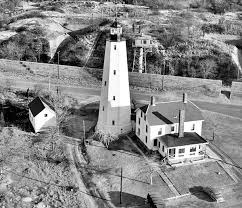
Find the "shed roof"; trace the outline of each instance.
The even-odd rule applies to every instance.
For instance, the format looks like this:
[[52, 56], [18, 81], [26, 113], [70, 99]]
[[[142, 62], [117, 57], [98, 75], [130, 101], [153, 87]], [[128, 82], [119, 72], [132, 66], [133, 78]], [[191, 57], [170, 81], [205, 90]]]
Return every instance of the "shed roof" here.
[[207, 141], [196, 133], [194, 132], [184, 132], [184, 137], [180, 138], [179, 139], [178, 134], [169, 134], [162, 136], [158, 137], [158, 139], [164, 143], [168, 148], [173, 147], [183, 146], [197, 144], [204, 144], [208, 143]]
[[28, 104], [29, 108], [31, 112], [34, 117], [38, 115], [45, 107], [40, 98], [41, 97], [36, 97], [35, 99]]
[[29, 108], [31, 112], [34, 117], [38, 115], [39, 113], [45, 109], [45, 105], [47, 106], [54, 111], [54, 110], [53, 106], [48, 103], [45, 99], [38, 97], [35, 98], [35, 99], [28, 104]]
[[185, 104], [181, 101], [175, 101], [173, 102], [168, 102], [158, 103], [157, 102], [155, 106], [153, 106], [149, 104], [144, 106], [140, 108], [144, 113], [146, 113], [148, 121], [151, 126], [168, 124], [179, 123], [179, 110], [184, 108], [185, 112], [185, 122], [191, 121], [204, 120], [200, 110], [190, 101], [189, 101]]

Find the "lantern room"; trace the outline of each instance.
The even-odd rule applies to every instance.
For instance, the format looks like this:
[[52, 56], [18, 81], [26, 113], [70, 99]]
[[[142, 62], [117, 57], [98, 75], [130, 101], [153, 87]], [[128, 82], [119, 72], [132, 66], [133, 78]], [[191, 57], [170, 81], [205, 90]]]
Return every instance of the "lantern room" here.
[[122, 33], [122, 28], [121, 26], [117, 21], [116, 19], [115, 21], [110, 27], [110, 40], [116, 41], [120, 41]]

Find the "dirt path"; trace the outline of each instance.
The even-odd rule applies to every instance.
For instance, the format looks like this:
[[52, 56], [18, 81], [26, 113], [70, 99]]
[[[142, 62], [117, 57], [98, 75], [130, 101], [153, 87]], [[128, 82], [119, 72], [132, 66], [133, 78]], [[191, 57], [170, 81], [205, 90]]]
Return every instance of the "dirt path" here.
[[69, 144], [66, 144], [66, 147], [67, 153], [69, 157], [70, 162], [71, 170], [75, 176], [78, 187], [79, 187], [79, 191], [82, 193], [83, 197], [84, 204], [86, 205], [86, 208], [98, 208], [98, 207], [95, 201], [90, 195], [90, 194], [87, 189], [82, 180], [82, 178], [75, 165], [75, 160], [73, 154], [73, 146]]

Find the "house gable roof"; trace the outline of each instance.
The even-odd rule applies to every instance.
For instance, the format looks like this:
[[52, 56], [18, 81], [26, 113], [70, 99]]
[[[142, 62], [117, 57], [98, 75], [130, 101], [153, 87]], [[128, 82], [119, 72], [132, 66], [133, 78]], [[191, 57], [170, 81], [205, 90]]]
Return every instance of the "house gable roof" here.
[[54, 111], [54, 109], [52, 105], [44, 99], [39, 97], [36, 97], [35, 99], [28, 104], [29, 108], [31, 112], [34, 117], [36, 116], [42, 111], [46, 108], [48, 108], [53, 111]]
[[168, 148], [173, 147], [184, 146], [189, 145], [200, 144], [204, 144], [208, 143], [207, 141], [196, 133], [194, 132], [184, 132], [184, 137], [180, 138], [179, 139], [178, 134], [169, 134], [162, 136], [158, 137], [159, 140], [165, 144]]
[[31, 112], [34, 117], [38, 115], [39, 113], [45, 109], [45, 107], [40, 98], [38, 97], [35, 98], [35, 99], [28, 104], [29, 108]]
[[155, 106], [151, 105], [146, 105], [140, 108], [143, 112], [147, 114], [147, 119], [149, 123], [151, 126], [168, 124], [179, 123], [179, 110], [184, 108], [185, 112], [185, 122], [193, 121], [204, 120], [200, 110], [190, 101], [189, 101], [185, 104], [181, 101], [173, 101], [175, 102], [170, 102], [156, 103], [156, 105]]

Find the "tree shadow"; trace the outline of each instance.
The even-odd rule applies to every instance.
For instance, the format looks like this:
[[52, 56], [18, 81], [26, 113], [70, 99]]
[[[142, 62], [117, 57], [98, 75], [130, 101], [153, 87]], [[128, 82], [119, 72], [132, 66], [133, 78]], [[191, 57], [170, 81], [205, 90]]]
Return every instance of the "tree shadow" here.
[[20, 104], [14, 103], [8, 100], [4, 103], [3, 110], [3, 114], [5, 122], [5, 126], [15, 126], [19, 128], [24, 131], [28, 132], [32, 132], [34, 131], [32, 126], [29, 120], [28, 107]]
[[214, 202], [213, 198], [212, 200], [211, 197], [209, 195], [204, 192], [203, 192], [202, 188], [204, 187], [200, 186], [195, 186], [190, 188], [189, 187], [189, 192], [193, 195], [197, 197], [199, 199], [209, 202]]
[[128, 193], [122, 192], [122, 196], [121, 201], [122, 203], [120, 205], [120, 192], [116, 191], [113, 191], [109, 192], [109, 193], [111, 200], [111, 202], [117, 207], [132, 207], [145, 205], [145, 203], [146, 199], [142, 197], [134, 195]]

